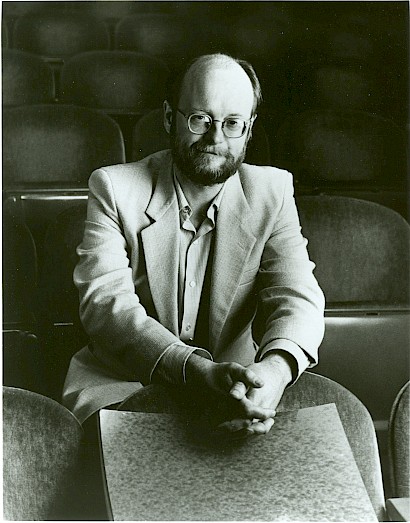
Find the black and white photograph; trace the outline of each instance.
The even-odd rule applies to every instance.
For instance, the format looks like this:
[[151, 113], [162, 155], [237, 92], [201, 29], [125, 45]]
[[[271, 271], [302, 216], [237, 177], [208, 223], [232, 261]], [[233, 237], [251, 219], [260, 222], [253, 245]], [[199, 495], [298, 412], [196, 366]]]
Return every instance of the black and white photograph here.
[[3, 521], [266, 521], [333, 522], [410, 521], [410, 282], [409, 163], [409, 2], [400, 0], [166, 1], [159, 0], [1, 1], [2, 115]]

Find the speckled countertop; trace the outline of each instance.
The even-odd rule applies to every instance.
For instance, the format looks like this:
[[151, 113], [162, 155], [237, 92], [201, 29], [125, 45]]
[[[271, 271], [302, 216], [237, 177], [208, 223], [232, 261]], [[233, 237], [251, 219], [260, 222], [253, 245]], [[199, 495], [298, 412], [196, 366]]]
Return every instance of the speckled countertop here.
[[207, 444], [193, 440], [184, 421], [171, 415], [135, 412], [121, 412], [106, 410], [101, 412], [101, 434], [108, 489], [114, 520], [184, 520], [241, 521], [245, 520], [274, 521], [377, 521], [334, 404], [329, 404], [278, 415], [274, 426], [268, 435], [250, 438], [244, 442], [225, 444]]

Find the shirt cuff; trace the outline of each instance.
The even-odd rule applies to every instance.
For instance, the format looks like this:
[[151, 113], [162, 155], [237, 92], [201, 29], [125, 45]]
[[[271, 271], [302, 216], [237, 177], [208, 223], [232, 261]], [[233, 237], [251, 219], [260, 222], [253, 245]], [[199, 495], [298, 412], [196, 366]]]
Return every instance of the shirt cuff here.
[[179, 385], [186, 382], [185, 377], [185, 373], [186, 363], [190, 355], [194, 353], [209, 360], [213, 360], [212, 355], [206, 350], [202, 348], [189, 346], [182, 343], [173, 343], [167, 347], [155, 364], [150, 376], [150, 382], [151, 384], [153, 373], [157, 371], [161, 378], [167, 382], [175, 385]]
[[264, 347], [258, 351], [255, 359], [257, 363], [260, 361], [270, 352], [278, 350], [282, 350], [288, 353], [293, 356], [296, 361], [297, 367], [296, 376], [293, 376], [292, 382], [289, 384], [293, 384], [310, 365], [310, 361], [307, 355], [303, 349], [293, 341], [286, 339], [275, 339]]

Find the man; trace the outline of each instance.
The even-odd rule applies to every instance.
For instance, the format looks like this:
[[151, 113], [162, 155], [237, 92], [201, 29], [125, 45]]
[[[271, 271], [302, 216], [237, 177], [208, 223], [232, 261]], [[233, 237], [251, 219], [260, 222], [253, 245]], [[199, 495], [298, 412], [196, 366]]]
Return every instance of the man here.
[[[294, 201], [291, 175], [279, 169], [246, 165], [243, 161], [261, 97], [258, 79], [248, 63], [219, 54], [200, 57], [191, 64], [185, 74], [175, 79], [164, 105], [164, 125], [171, 138], [171, 150], [153, 154], [140, 162], [97, 169], [90, 178], [87, 221], [74, 278], [80, 294], [80, 316], [91, 343], [74, 356], [66, 379], [63, 401], [83, 421], [100, 408], [120, 402], [144, 384], [167, 383], [186, 391], [195, 390], [210, 401], [210, 409], [225, 405], [226, 418], [218, 425], [223, 431], [265, 434], [272, 426], [276, 407], [286, 387], [298, 378], [303, 371], [317, 362], [317, 350], [323, 336], [323, 295], [312, 273], [314, 264], [309, 260]], [[264, 322], [264, 331], [258, 347], [253, 339], [252, 328], [257, 309]]]

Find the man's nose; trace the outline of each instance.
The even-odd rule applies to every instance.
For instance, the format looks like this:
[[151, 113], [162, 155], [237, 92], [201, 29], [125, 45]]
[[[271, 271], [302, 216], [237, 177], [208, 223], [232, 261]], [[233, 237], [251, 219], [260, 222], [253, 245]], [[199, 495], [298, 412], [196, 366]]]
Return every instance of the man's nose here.
[[225, 141], [225, 136], [222, 128], [223, 122], [217, 121], [214, 120], [210, 128], [206, 134], [209, 141], [213, 143], [221, 143]]

